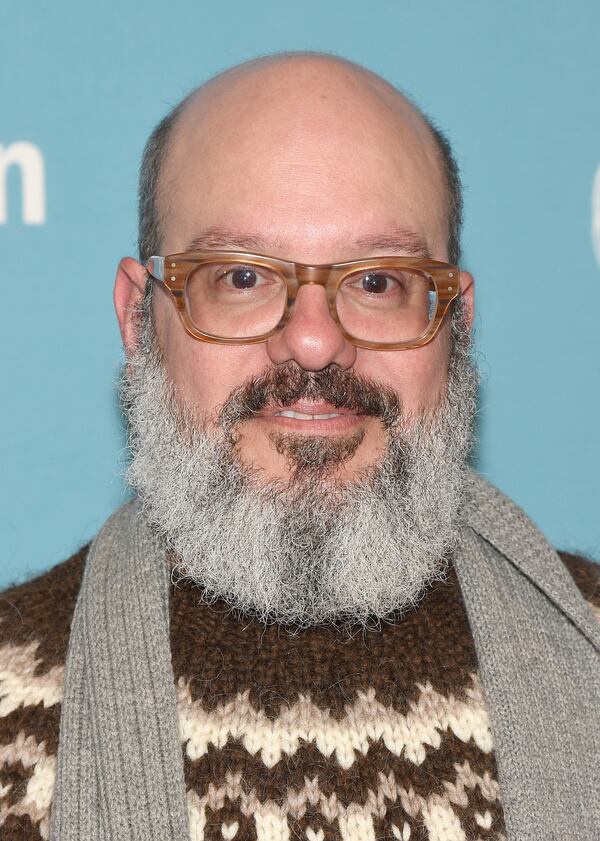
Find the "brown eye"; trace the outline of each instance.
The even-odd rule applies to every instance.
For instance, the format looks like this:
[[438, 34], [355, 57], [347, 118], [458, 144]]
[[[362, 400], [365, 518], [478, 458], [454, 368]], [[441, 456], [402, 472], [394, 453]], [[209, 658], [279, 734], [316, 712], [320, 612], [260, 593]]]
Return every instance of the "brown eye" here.
[[256, 272], [249, 268], [243, 267], [229, 272], [231, 283], [236, 289], [249, 289], [254, 288], [258, 280]]
[[390, 290], [394, 283], [393, 279], [386, 275], [380, 272], [373, 272], [363, 276], [360, 281], [360, 286], [364, 291], [372, 293], [382, 293]]

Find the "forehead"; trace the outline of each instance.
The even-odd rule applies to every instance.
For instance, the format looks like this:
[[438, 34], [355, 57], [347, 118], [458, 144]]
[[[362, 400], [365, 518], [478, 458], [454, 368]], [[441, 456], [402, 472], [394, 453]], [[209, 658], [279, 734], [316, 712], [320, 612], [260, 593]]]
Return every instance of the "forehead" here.
[[347, 244], [400, 228], [426, 241], [432, 254], [446, 246], [446, 194], [439, 156], [430, 131], [416, 110], [395, 92], [371, 86], [341, 73], [325, 80], [304, 67], [304, 73], [243, 77], [201, 91], [191, 102], [175, 127], [161, 177], [159, 205], [166, 251], [182, 250], [198, 231], [218, 227], [260, 237], [282, 256], [303, 260], [326, 259], [351, 258]]

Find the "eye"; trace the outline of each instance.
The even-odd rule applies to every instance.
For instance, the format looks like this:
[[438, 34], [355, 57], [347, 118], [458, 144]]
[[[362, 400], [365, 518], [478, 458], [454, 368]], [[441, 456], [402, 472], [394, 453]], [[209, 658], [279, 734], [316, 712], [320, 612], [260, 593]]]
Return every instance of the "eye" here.
[[249, 267], [242, 266], [224, 271], [220, 278], [222, 281], [236, 289], [252, 289], [259, 285], [262, 278], [257, 271]]
[[398, 287], [398, 280], [383, 272], [370, 272], [363, 275], [351, 284], [363, 291], [371, 293], [379, 294], [391, 291]]

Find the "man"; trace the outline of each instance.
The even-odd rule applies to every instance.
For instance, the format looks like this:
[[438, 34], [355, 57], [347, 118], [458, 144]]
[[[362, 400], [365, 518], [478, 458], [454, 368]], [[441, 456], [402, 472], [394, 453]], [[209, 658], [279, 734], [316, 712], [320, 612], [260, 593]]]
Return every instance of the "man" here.
[[447, 141], [413, 105], [376, 75], [342, 59], [303, 53], [268, 57], [233, 68], [195, 91], [158, 126], [146, 146], [140, 181], [140, 261], [125, 257], [116, 272], [115, 304], [127, 357], [121, 392], [132, 439], [128, 477], [138, 499], [113, 515], [91, 546], [45, 575], [4, 593], [0, 677], [0, 824], [9, 839], [348, 839], [590, 839], [599, 833], [600, 633], [593, 614], [600, 609], [599, 568], [583, 558], [556, 554], [518, 508], [468, 469], [477, 378], [468, 350], [473, 314], [473, 277], [458, 269], [461, 205], [458, 172]]

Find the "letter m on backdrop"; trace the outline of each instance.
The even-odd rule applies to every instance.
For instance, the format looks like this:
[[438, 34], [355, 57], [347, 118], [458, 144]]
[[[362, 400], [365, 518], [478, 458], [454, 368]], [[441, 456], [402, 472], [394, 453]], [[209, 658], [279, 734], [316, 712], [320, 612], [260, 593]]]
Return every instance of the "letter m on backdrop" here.
[[7, 146], [0, 145], [0, 225], [7, 222], [8, 207], [7, 194], [8, 171], [11, 166], [15, 166], [19, 168], [21, 176], [22, 210], [22, 220], [24, 224], [33, 225], [44, 224], [46, 217], [45, 175], [43, 156], [38, 147], [27, 141], [19, 141]]

